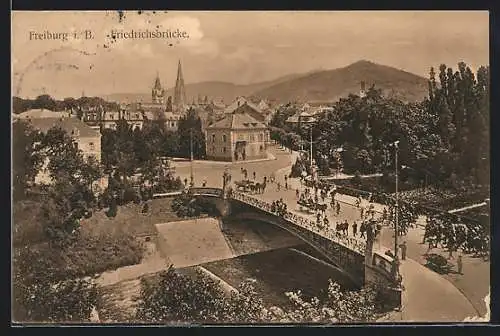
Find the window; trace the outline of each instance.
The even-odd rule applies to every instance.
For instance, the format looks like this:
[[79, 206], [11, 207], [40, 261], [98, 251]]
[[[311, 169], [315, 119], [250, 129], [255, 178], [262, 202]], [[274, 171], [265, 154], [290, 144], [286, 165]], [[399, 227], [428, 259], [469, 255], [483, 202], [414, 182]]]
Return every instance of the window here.
[[259, 148], [261, 153], [262, 153], [264, 149], [262, 145], [261, 144], [260, 148]]
[[242, 134], [238, 134], [238, 140], [243, 141], [244, 139], [244, 135]]
[[259, 141], [262, 141], [260, 142], [264, 141], [264, 134], [260, 133], [259, 136]]
[[136, 120], [139, 119], [139, 114], [137, 113], [136, 112], [135, 117]]
[[95, 144], [92, 142], [90, 142], [89, 145], [89, 149], [92, 151], [96, 150], [95, 149]]
[[226, 153], [226, 147], [223, 147], [223, 153]]
[[215, 134], [212, 134], [212, 143], [215, 143], [215, 136], [216, 138]]
[[114, 115], [112, 114], [110, 114], [110, 120], [114, 120]]
[[227, 141], [227, 137], [224, 133], [222, 137], [223, 142], [226, 142]]
[[254, 136], [252, 133], [250, 136], [250, 141], [253, 142], [254, 140]]

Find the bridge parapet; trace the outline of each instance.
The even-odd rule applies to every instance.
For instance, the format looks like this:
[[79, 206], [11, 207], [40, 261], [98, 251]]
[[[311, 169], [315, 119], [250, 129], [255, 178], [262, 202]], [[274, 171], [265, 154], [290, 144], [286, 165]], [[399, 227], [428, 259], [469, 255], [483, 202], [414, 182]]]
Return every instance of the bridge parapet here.
[[[288, 211], [283, 214], [283, 218], [289, 222], [304, 229], [306, 229], [320, 236], [362, 255], [365, 255], [366, 245], [364, 241], [338, 233], [336, 230], [328, 229], [330, 228], [320, 229], [315, 222], [307, 218], [305, 218], [289, 211]], [[237, 200], [248, 204], [273, 215], [278, 215], [277, 211], [273, 213], [271, 204], [246, 194], [239, 192], [233, 191], [230, 196]]]
[[199, 187], [199, 188], [194, 187], [189, 189], [189, 193], [190, 192], [195, 195], [207, 196], [211, 196], [218, 197], [222, 198], [223, 194], [223, 189], [219, 188]]

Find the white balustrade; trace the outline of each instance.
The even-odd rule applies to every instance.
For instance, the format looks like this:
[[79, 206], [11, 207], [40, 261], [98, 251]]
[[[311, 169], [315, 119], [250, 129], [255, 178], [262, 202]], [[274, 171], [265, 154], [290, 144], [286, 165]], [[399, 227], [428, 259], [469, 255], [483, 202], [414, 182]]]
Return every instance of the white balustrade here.
[[[336, 231], [324, 226], [324, 230], [318, 229], [317, 225], [314, 221], [291, 212], [288, 211], [283, 214], [283, 218], [289, 222], [295, 225], [313, 232], [319, 235], [343, 246], [359, 253], [364, 254], [366, 246], [366, 243], [356, 238], [340, 234]], [[235, 199], [251, 205], [261, 210], [265, 211], [274, 215], [279, 214], [271, 211], [271, 204], [240, 192], [233, 191], [232, 196]]]

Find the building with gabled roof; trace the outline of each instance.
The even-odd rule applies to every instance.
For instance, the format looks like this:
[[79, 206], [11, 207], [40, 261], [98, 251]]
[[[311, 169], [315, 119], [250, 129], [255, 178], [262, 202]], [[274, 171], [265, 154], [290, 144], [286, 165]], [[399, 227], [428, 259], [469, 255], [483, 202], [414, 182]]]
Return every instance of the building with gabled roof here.
[[17, 118], [22, 119], [31, 119], [52, 118], [62, 118], [71, 116], [71, 111], [60, 111], [56, 112], [51, 110], [45, 109], [41, 108], [43, 109], [31, 109], [21, 113], [17, 115]]
[[[31, 117], [23, 118], [36, 129], [43, 133], [47, 133], [52, 127], [59, 127], [75, 140], [78, 149], [82, 151], [85, 159], [92, 157], [99, 162], [101, 161], [101, 136], [100, 131], [92, 128], [81, 120], [75, 117], [55, 117], [49, 118], [44, 116], [37, 118]], [[51, 179], [47, 169], [48, 165], [48, 158], [35, 178], [35, 183], [52, 183]]]
[[243, 110], [238, 108], [235, 112], [228, 114], [222, 119], [208, 126], [205, 132], [206, 136], [206, 147], [207, 159], [211, 160], [230, 161], [240, 161], [267, 158], [267, 145], [269, 141], [269, 131], [267, 126], [262, 122], [257, 120]]

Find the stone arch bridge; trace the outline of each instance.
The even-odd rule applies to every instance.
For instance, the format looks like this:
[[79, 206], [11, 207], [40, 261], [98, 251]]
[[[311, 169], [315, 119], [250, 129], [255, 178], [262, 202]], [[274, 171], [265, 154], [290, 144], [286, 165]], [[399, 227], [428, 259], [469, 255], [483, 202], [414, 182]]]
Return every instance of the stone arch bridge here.
[[335, 230], [318, 227], [315, 222], [291, 211], [280, 214], [272, 211], [271, 204], [253, 195], [235, 191], [224, 193], [223, 189], [217, 188], [191, 188], [190, 193], [196, 197], [201, 197], [214, 203], [222, 217], [228, 217], [236, 219], [245, 219], [256, 220], [276, 226], [294, 235], [315, 249], [346, 274], [353, 282], [359, 286], [370, 284], [375, 284], [387, 295], [392, 306], [400, 306], [401, 292], [397, 287], [391, 271], [392, 258], [374, 250], [374, 237], [364, 240], [341, 234]]

